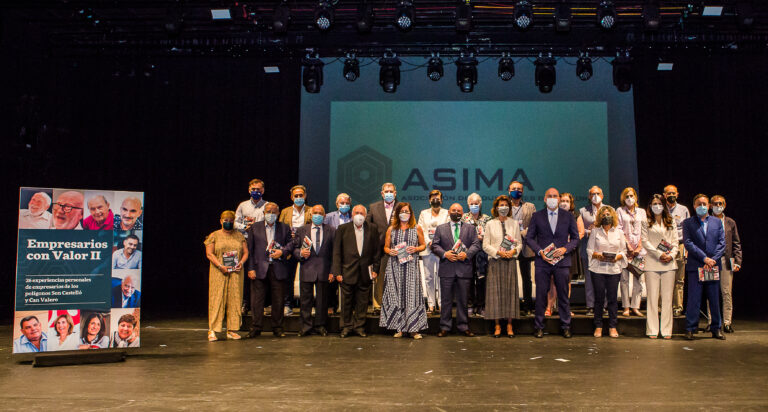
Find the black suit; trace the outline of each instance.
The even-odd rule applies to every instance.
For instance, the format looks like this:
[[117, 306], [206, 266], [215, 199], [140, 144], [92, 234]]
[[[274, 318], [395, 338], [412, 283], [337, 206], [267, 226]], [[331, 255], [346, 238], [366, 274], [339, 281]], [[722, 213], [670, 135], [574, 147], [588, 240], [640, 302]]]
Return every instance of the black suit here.
[[328, 276], [330, 272], [335, 234], [335, 230], [332, 226], [325, 224], [320, 225], [321, 243], [319, 250], [314, 243], [310, 249], [310, 255], [307, 259], [301, 257], [301, 245], [305, 237], [312, 239], [313, 224], [302, 226], [297, 230], [295, 240], [294, 257], [301, 262], [300, 271], [300, 311], [302, 322], [302, 332], [309, 332], [313, 327], [311, 312], [313, 305], [316, 311], [314, 323], [314, 327], [325, 326], [328, 306]]
[[392, 221], [397, 218], [394, 215], [394, 211], [399, 203], [395, 197], [390, 213], [390, 219], [387, 218], [385, 203], [383, 200], [370, 204], [366, 221], [376, 225], [379, 235], [379, 244], [382, 249], [380, 252], [380, 262], [378, 273], [382, 275], [375, 283], [373, 303], [375, 309], [380, 309], [383, 295], [385, 277], [384, 275], [388, 260], [389, 255], [383, 253], [383, 249], [385, 242], [386, 232]]
[[[343, 279], [340, 285], [342, 296], [342, 326], [344, 330], [355, 329], [363, 329], [365, 322], [369, 295], [372, 282], [370, 278], [369, 267], [375, 271], [379, 266], [381, 249], [379, 241], [379, 233], [376, 226], [368, 222], [363, 223], [363, 237], [362, 254], [358, 253], [354, 222], [349, 222], [338, 227], [335, 235], [331, 273], [335, 276], [341, 275]], [[353, 318], [353, 306], [355, 314]]]
[[271, 261], [267, 252], [267, 239], [266, 226], [264, 220], [253, 224], [248, 231], [247, 243], [249, 252], [249, 257], [246, 264], [247, 271], [256, 271], [256, 279], [251, 279], [251, 302], [252, 320], [251, 331], [262, 331], [264, 304], [267, 286], [271, 288], [272, 302], [272, 320], [273, 330], [282, 329], [283, 317], [282, 303], [283, 285], [288, 275], [288, 270], [286, 260], [293, 250], [293, 245], [290, 228], [285, 224], [278, 222], [274, 222], [274, 241], [281, 246], [282, 256]]

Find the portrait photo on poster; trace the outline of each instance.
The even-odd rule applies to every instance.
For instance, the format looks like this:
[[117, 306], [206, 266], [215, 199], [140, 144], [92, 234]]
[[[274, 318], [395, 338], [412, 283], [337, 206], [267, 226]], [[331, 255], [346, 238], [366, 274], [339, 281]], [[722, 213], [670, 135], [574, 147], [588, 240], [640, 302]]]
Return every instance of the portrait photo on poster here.
[[18, 229], [49, 229], [51, 223], [53, 200], [53, 189], [47, 188], [20, 188], [19, 220], [18, 225]]
[[13, 354], [28, 353], [45, 352], [49, 350], [48, 343], [48, 331], [46, 327], [49, 320], [47, 311], [16, 311], [13, 326]]
[[140, 308], [117, 308], [111, 310], [111, 328], [112, 332], [110, 342], [110, 348], [134, 348], [140, 346], [140, 338], [139, 334], [140, 326]]
[[78, 349], [101, 349], [108, 348], [109, 344], [110, 326], [110, 321], [111, 317], [109, 312], [105, 312], [88, 310], [81, 310], [81, 330], [78, 342]]
[[143, 197], [143, 192], [136, 192], [116, 191], [114, 194], [114, 203], [111, 208], [114, 214], [114, 230], [139, 230], [143, 228], [143, 206], [144, 202]]
[[87, 230], [113, 230], [114, 226], [114, 213], [111, 208], [114, 203], [114, 192], [110, 191], [85, 191], [85, 204], [83, 224], [83, 228]]
[[142, 239], [142, 230], [114, 231], [112, 261], [112, 269], [141, 269], [143, 244]]
[[52, 216], [50, 229], [63, 230], [82, 230], [82, 226], [83, 212], [85, 204], [85, 196], [83, 190], [61, 189], [53, 189], [53, 197]]
[[48, 311], [48, 327], [47, 331], [49, 339], [48, 344], [48, 350], [51, 351], [77, 350], [80, 343], [80, 310], [52, 310]]
[[136, 308], [140, 307], [141, 299], [141, 270], [137, 269], [113, 269], [111, 283], [111, 308]]

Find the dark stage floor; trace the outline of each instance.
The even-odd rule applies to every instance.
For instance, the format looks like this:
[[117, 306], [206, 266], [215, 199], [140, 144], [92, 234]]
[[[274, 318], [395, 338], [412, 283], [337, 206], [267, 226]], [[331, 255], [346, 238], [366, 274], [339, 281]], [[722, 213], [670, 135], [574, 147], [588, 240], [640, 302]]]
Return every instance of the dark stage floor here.
[[631, 337], [597, 339], [583, 335], [567, 340], [551, 334], [540, 340], [527, 336], [493, 339], [486, 335], [469, 338], [452, 335], [443, 339], [428, 334], [421, 342], [378, 334], [367, 338], [328, 336], [273, 338], [269, 333], [251, 340], [206, 342], [206, 319], [143, 321], [141, 348], [131, 353], [124, 363], [36, 368], [10, 357], [11, 326], [0, 327], [0, 340], [7, 343], [0, 348], [0, 403], [2, 409], [102, 410], [124, 408], [147, 410], [340, 410], [344, 409], [385, 410], [407, 407], [434, 410], [506, 410], [523, 409], [574, 410], [679, 409], [753, 410], [768, 409], [768, 322], [735, 321], [736, 333], [728, 335], [726, 341], [716, 341], [701, 333], [695, 342], [684, 341], [679, 335], [670, 341]]

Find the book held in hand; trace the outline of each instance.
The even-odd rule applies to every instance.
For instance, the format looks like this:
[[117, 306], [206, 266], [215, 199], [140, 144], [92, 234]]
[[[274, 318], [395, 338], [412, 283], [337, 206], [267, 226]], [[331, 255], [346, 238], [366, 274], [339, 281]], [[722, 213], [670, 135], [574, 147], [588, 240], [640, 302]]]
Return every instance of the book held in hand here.
[[611, 252], [602, 252], [602, 254], [605, 260], [612, 262], [616, 260], [615, 259], [617, 255], [617, 253]]
[[644, 257], [636, 256], [631, 261], [628, 266], [628, 270], [634, 274], [638, 276], [642, 275], [644, 272], [645, 261]]
[[413, 255], [407, 252], [407, 244], [404, 242], [396, 245], [395, 249], [397, 253], [398, 260], [400, 264], [406, 263], [414, 259]]
[[312, 246], [312, 242], [310, 238], [307, 236], [305, 236], [302, 241], [301, 248], [303, 250], [310, 250]]
[[428, 237], [430, 241], [434, 238], [435, 231], [436, 229], [434, 228], [432, 228], [428, 230]]
[[509, 251], [515, 248], [516, 244], [516, 240], [511, 236], [513, 235], [506, 235], [502, 240], [502, 241], [499, 248], [503, 251]]
[[544, 255], [553, 262], [551, 262], [552, 265], [556, 264], [561, 260], [562, 260], [564, 256], [554, 257], [554, 253], [557, 248], [554, 244], [555, 243], [550, 243], [548, 246], [543, 249]]
[[460, 240], [457, 240], [457, 241], [454, 245], [451, 250], [453, 252], [457, 255], [463, 252], [466, 252], [466, 248]]
[[484, 235], [484, 227], [480, 224], [479, 223], [476, 227], [477, 232], [478, 236], [483, 237]]
[[222, 262], [223, 266], [228, 267], [228, 272], [233, 272], [235, 267], [238, 263], [238, 251], [227, 251], [222, 254]]
[[720, 276], [719, 269], [716, 265], [712, 269], [708, 269], [703, 267], [698, 268], [699, 281], [703, 282], [708, 281], [720, 281]]
[[663, 253], [668, 253], [672, 250], [673, 246], [668, 242], [662, 239], [657, 248], [659, 250]]

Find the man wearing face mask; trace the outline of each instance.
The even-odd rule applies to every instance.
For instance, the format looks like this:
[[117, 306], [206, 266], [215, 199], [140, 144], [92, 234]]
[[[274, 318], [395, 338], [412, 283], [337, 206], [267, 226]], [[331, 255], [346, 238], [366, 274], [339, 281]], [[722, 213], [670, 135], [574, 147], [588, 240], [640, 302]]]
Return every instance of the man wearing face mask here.
[[258, 179], [253, 179], [249, 182], [248, 189], [250, 198], [240, 203], [236, 209], [234, 227], [246, 236], [248, 230], [253, 223], [264, 220], [264, 208], [267, 202], [263, 199], [264, 191], [264, 184], [262, 180]]
[[[473, 278], [471, 282], [468, 300], [469, 307], [468, 312], [469, 315], [483, 316], [484, 312], [485, 304], [486, 279], [488, 266], [488, 256], [481, 248], [477, 253], [473, 261]], [[468, 211], [462, 216], [462, 222], [469, 224], [475, 227], [478, 234], [478, 240], [482, 243], [487, 222], [491, 220], [491, 216], [487, 215], [482, 212], [482, 197], [476, 193], [472, 193], [467, 197]]]
[[248, 337], [255, 337], [260, 335], [262, 330], [264, 304], [267, 287], [271, 289], [272, 303], [272, 318], [273, 332], [276, 337], [286, 336], [283, 330], [283, 313], [280, 309], [283, 303], [280, 297], [285, 295], [283, 289], [288, 277], [287, 256], [292, 253], [294, 245], [292, 241], [290, 228], [283, 223], [277, 221], [279, 209], [276, 203], [267, 202], [264, 209], [265, 215], [264, 222], [252, 223], [247, 240], [249, 255], [246, 266], [251, 285], [251, 300], [252, 322]]
[[[302, 185], [296, 185], [290, 189], [292, 206], [282, 210], [280, 214], [279, 221], [290, 228], [292, 238], [295, 243], [296, 239], [295, 234], [297, 230], [307, 224], [311, 223], [311, 212], [309, 207], [305, 207], [305, 203], [307, 195], [306, 187]], [[298, 261], [291, 256], [287, 256], [288, 268], [288, 275], [284, 289], [285, 294], [284, 303], [284, 316], [290, 316], [293, 312], [295, 294], [294, 293], [295, 279]]]
[[[300, 261], [300, 310], [302, 326], [298, 336], [305, 336], [315, 332], [323, 336], [327, 335], [326, 324], [328, 304], [328, 287], [333, 278], [330, 274], [335, 228], [323, 222], [325, 218], [324, 208], [320, 205], [316, 205], [311, 208], [312, 218], [312, 225], [305, 225], [297, 230], [293, 254], [294, 258]], [[315, 310], [314, 325], [311, 315], [313, 306]], [[305, 240], [309, 240], [309, 244], [305, 244]]]
[[[434, 254], [441, 259], [438, 273], [441, 285], [440, 308], [441, 316], [439, 337], [444, 337], [451, 330], [452, 304], [455, 296], [457, 305], [456, 310], [456, 327], [458, 331], [471, 338], [475, 334], [469, 330], [468, 320], [467, 297], [472, 276], [472, 259], [481, 248], [476, 229], [472, 226], [461, 222], [463, 208], [459, 203], [453, 203], [449, 210], [450, 222], [439, 225], [436, 229], [431, 247]], [[461, 242], [462, 250], [458, 253], [453, 249], [457, 242]]]
[[[518, 223], [522, 237], [525, 239], [532, 216], [536, 209], [532, 203], [523, 201], [524, 185], [518, 181], [512, 181], [508, 186], [508, 190], [511, 203], [509, 214], [510, 218]], [[523, 296], [523, 300], [521, 303], [521, 310], [524, 315], [529, 313], [533, 308], [533, 297], [531, 271], [531, 264], [533, 264], [535, 253], [527, 244], [518, 257], [522, 282]]]
[[702, 193], [694, 197], [694, 206], [696, 215], [683, 221], [683, 238], [689, 255], [685, 267], [688, 280], [688, 298], [686, 312], [686, 340], [694, 340], [693, 334], [698, 330], [701, 301], [703, 292], [711, 310], [711, 323], [710, 328], [713, 338], [724, 340], [725, 336], [721, 332], [721, 319], [719, 299], [720, 291], [720, 279], [701, 281], [699, 273], [700, 268], [709, 271], [716, 269], [721, 270], [721, 260], [725, 251], [725, 231], [721, 220], [713, 216], [708, 216], [709, 204], [709, 198]]
[[[345, 193], [341, 193], [337, 195], [335, 205], [336, 203], [337, 210], [329, 213], [326, 215], [324, 223], [335, 229], [340, 225], [352, 221], [351, 208], [351, 197]], [[328, 310], [329, 315], [335, 313], [339, 307], [339, 288], [338, 284], [331, 281], [329, 285], [328, 305], [329, 311]]]
[[436, 280], [439, 264], [439, 258], [435, 254], [431, 252], [431, 246], [435, 231], [438, 226], [449, 221], [449, 214], [447, 209], [441, 207], [442, 201], [442, 192], [436, 189], [429, 192], [429, 202], [431, 207], [421, 211], [418, 220], [418, 224], [421, 228], [425, 238], [426, 248], [420, 253], [423, 269], [423, 282], [427, 297], [429, 311], [434, 313], [436, 304]]
[[713, 215], [722, 221], [725, 232], [725, 252], [721, 260], [721, 268], [720, 285], [723, 307], [723, 330], [727, 333], [733, 333], [732, 322], [732, 313], [733, 309], [732, 294], [732, 288], [733, 274], [740, 271], [742, 263], [742, 251], [740, 239], [736, 223], [733, 219], [724, 215], [726, 204], [724, 197], [720, 195], [716, 195], [711, 198]]
[[[536, 290], [534, 336], [542, 339], [547, 301], [547, 296], [551, 280], [553, 276], [557, 293], [561, 333], [566, 339], [571, 337], [570, 323], [571, 319], [568, 292], [568, 286], [570, 279], [571, 254], [579, 244], [579, 234], [576, 221], [572, 214], [559, 208], [560, 195], [557, 189], [551, 188], [545, 192], [546, 208], [533, 214], [526, 238], [526, 242], [536, 254], [535, 269]], [[555, 246], [550, 255], [544, 250], [551, 244]]]
[[[396, 198], [397, 193], [395, 185], [390, 182], [382, 184], [381, 191], [382, 200], [371, 204], [369, 208], [371, 212], [367, 214], [366, 220], [370, 223], [376, 224], [379, 236], [379, 245], [383, 248], [387, 229], [396, 217], [393, 212], [399, 203]], [[380, 313], [385, 277], [383, 276], [375, 282], [374, 288], [373, 305], [374, 315], [378, 316]], [[388, 255], [381, 250], [381, 255], [379, 273], [384, 274], [388, 260]]]
[[584, 226], [584, 235], [581, 241], [580, 247], [581, 259], [585, 276], [585, 294], [587, 309], [586, 315], [590, 317], [594, 315], [594, 305], [595, 297], [592, 279], [588, 266], [588, 258], [586, 250], [589, 237], [592, 229], [599, 226], [599, 222], [596, 223], [598, 212], [603, 205], [603, 192], [601, 188], [597, 186], [593, 186], [589, 190], [588, 196], [590, 204], [580, 209], [580, 214], [582, 218]]
[[686, 266], [686, 251], [683, 239], [683, 232], [682, 225], [684, 220], [691, 217], [689, 210], [686, 206], [677, 203], [678, 193], [678, 189], [673, 185], [667, 185], [664, 189], [664, 195], [668, 212], [676, 224], [679, 241], [679, 252], [676, 257], [677, 261], [677, 266], [675, 280], [675, 291], [673, 297], [673, 316], [679, 316], [683, 315], [683, 310]]
[[367, 212], [363, 205], [357, 205], [352, 208], [353, 222], [340, 225], [335, 233], [331, 273], [340, 284], [342, 301], [341, 338], [345, 338], [353, 331], [361, 337], [366, 337], [365, 326], [368, 302], [372, 281], [377, 278], [380, 256], [382, 249], [379, 243], [379, 233], [376, 225], [365, 220]]

